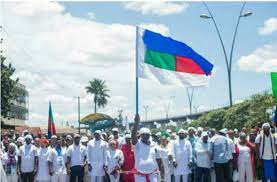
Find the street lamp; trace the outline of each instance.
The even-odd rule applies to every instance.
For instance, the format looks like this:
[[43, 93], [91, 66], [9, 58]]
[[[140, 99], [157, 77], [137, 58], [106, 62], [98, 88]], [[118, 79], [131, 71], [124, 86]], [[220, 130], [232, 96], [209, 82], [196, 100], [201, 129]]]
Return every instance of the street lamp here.
[[216, 29], [218, 36], [220, 40], [223, 51], [224, 54], [227, 71], [228, 79], [229, 94], [229, 98], [230, 106], [234, 105], [233, 104], [232, 99], [232, 85], [231, 80], [232, 62], [234, 46], [236, 38], [238, 28], [240, 21], [241, 18], [243, 17], [247, 17], [253, 14], [254, 13], [247, 11], [249, 12], [242, 13], [244, 9], [246, 2], [244, 2], [241, 8], [240, 13], [238, 17], [236, 26], [232, 42], [232, 46], [231, 48], [229, 60], [228, 60], [226, 51], [222, 38], [215, 20], [212, 13], [209, 8], [205, 2], [203, 2], [209, 14], [201, 14], [200, 17], [204, 19], [212, 19], [214, 25]]

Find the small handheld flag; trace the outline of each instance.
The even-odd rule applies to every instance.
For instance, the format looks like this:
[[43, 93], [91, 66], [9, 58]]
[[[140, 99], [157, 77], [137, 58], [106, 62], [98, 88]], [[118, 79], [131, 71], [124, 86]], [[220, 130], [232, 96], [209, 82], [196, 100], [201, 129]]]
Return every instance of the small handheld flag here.
[[52, 135], [56, 135], [56, 133], [54, 121], [52, 112], [51, 103], [50, 101], [49, 104], [49, 108], [48, 123], [48, 136], [49, 140], [52, 136]]

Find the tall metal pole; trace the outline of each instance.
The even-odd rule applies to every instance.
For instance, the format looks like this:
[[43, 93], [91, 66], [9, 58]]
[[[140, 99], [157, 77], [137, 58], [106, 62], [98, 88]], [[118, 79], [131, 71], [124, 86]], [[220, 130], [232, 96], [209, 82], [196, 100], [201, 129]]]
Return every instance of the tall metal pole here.
[[[231, 78], [232, 74], [231, 75], [232, 67], [232, 62], [234, 46], [237, 34], [239, 24], [240, 20], [241, 17], [245, 17], [242, 14], [243, 10], [245, 6], [246, 2], [244, 2], [240, 11], [240, 13], [237, 22], [233, 38], [232, 43], [231, 51], [230, 53], [230, 57], [228, 61], [228, 59], [225, 47], [223, 42], [222, 37], [219, 30], [215, 20], [212, 13], [209, 8], [205, 2], [203, 2], [209, 14], [209, 17], [203, 17], [206, 18], [211, 18], [216, 29], [217, 34], [220, 40], [221, 45], [223, 50], [225, 60], [227, 71], [228, 81], [229, 99], [230, 106], [234, 105], [233, 104], [232, 97], [232, 82]], [[253, 13], [249, 14], [250, 15]]]
[[147, 121], [147, 114], [149, 107], [148, 105], [145, 105], [143, 106], [145, 110], [145, 121]]
[[138, 99], [139, 95], [138, 97], [138, 40], [139, 32], [138, 34], [139, 29], [138, 31], [138, 26], [136, 26], [136, 115], [137, 115], [139, 111], [138, 108], [139, 103], [137, 102], [139, 102]]
[[76, 97], [78, 98], [78, 116], [79, 130], [79, 135], [81, 133], [80, 130], [80, 96]]

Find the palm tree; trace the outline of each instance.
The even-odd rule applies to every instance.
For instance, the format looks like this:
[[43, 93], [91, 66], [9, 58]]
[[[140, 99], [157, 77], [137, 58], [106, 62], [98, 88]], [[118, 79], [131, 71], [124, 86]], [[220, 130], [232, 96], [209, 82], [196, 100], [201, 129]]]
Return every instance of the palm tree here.
[[109, 89], [108, 89], [106, 84], [104, 80], [98, 79], [96, 78], [91, 81], [89, 81], [89, 86], [86, 87], [87, 93], [94, 94], [94, 111], [96, 114], [97, 108], [105, 107], [106, 106], [108, 102], [108, 98], [110, 98], [110, 97], [107, 92], [109, 92]]

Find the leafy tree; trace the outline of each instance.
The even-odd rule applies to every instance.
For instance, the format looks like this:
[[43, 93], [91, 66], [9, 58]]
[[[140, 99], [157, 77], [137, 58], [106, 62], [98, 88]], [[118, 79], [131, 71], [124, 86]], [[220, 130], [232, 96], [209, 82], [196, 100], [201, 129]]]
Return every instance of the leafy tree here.
[[1, 57], [1, 114], [3, 118], [9, 117], [8, 116], [8, 114], [11, 109], [12, 105], [12, 101], [17, 98], [16, 85], [19, 80], [18, 77], [16, 80], [12, 80], [11, 77], [14, 73], [15, 72], [15, 68], [12, 67], [11, 63], [7, 64], [5, 62], [6, 58], [2, 56]]
[[86, 87], [87, 93], [93, 94], [94, 96], [94, 111], [96, 114], [97, 108], [105, 107], [108, 103], [108, 98], [110, 98], [110, 96], [108, 94], [109, 91], [106, 84], [104, 80], [98, 79], [96, 78], [91, 81], [89, 81], [89, 86]]

